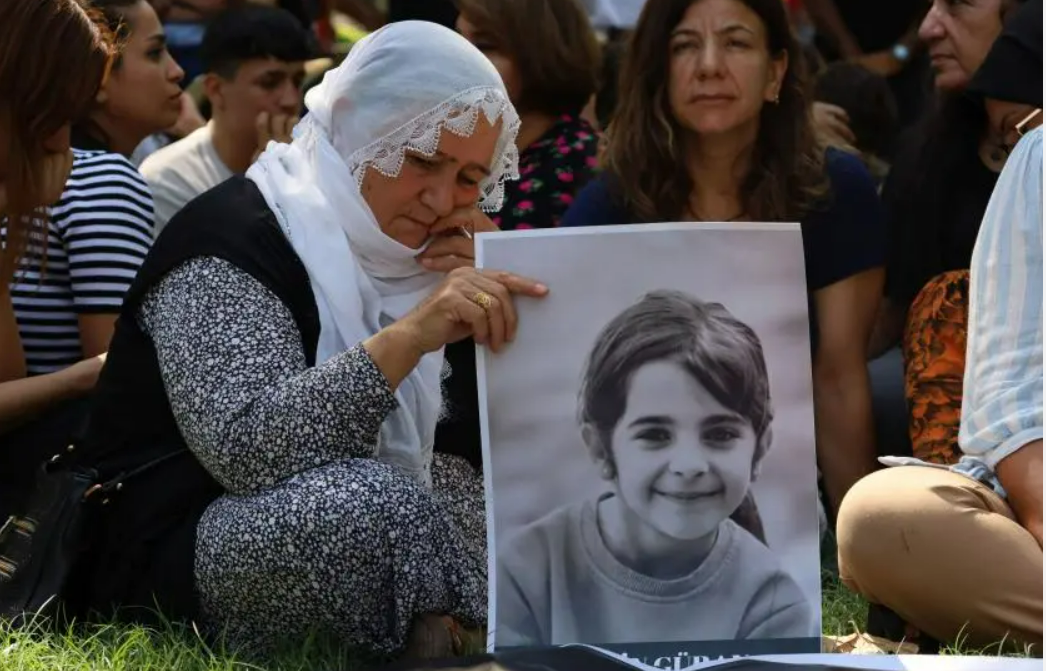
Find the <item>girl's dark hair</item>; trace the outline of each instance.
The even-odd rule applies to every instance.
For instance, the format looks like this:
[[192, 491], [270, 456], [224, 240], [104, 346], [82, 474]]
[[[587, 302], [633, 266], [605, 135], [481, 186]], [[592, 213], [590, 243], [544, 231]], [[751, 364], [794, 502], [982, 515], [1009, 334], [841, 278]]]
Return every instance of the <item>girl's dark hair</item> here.
[[[756, 436], [756, 449], [752, 464], [753, 470], [769, 450], [767, 435], [773, 416], [768, 373], [761, 342], [751, 327], [734, 317], [722, 304], [702, 301], [681, 291], [660, 290], [651, 292], [619, 314], [604, 327], [586, 361], [578, 396], [578, 421], [595, 429], [608, 455], [612, 457], [611, 434], [624, 413], [632, 377], [643, 366], [656, 361], [672, 361], [678, 363], [720, 403], [750, 421]], [[765, 533], [754, 498], [750, 491], [730, 518], [765, 544]]]
[[[611, 126], [605, 164], [620, 201], [637, 222], [676, 220], [684, 210], [692, 189], [681, 141], [684, 131], [671, 113], [668, 102], [669, 54], [670, 35], [691, 5], [702, 0], [659, 0], [646, 3], [639, 19], [621, 75], [618, 106]], [[791, 30], [785, 4], [780, 0], [739, 0], [759, 16], [765, 25], [770, 56], [787, 54], [788, 66], [777, 104], [766, 104], [761, 111], [760, 128], [749, 173], [741, 185], [741, 200], [748, 217], [762, 221], [793, 221], [801, 219], [827, 192], [823, 150], [816, 142], [811, 120], [804, 62], [801, 49]]]
[[[625, 410], [631, 378], [643, 366], [656, 361], [676, 361], [720, 403], [750, 421], [757, 438], [762, 438], [773, 419], [768, 374], [760, 339], [750, 327], [736, 318], [722, 304], [703, 301], [680, 291], [660, 290], [651, 292], [619, 314], [604, 327], [586, 361], [579, 393], [578, 422], [596, 428], [605, 446]], [[758, 462], [764, 454], [757, 452], [754, 462]]]
[[0, 259], [0, 282], [10, 282], [20, 258], [30, 241], [42, 242], [46, 227], [41, 179], [42, 167], [47, 156], [44, 142], [71, 121], [87, 112], [111, 64], [114, 50], [111, 37], [104, 25], [77, 0], [1, 0], [0, 5], [0, 132], [8, 136], [10, 147], [6, 156], [2, 156], [7, 194], [7, 243]]

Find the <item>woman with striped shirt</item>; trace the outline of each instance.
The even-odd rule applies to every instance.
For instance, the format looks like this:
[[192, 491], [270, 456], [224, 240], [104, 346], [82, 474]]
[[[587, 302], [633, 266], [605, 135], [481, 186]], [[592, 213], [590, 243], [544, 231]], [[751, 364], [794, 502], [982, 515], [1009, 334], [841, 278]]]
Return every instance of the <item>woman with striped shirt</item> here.
[[[44, 458], [75, 439], [84, 421], [87, 396], [93, 389], [125, 295], [153, 241], [153, 201], [148, 185], [127, 158], [145, 136], [172, 125], [179, 116], [182, 72], [167, 52], [163, 30], [153, 9], [145, 0], [94, 0], [91, 5], [102, 13], [103, 29], [115, 35], [121, 47], [105, 80], [91, 92], [93, 99], [72, 129], [72, 167], [63, 193], [49, 210], [46, 231], [25, 248], [9, 291], [29, 379], [60, 380], [48, 406], [18, 420], [33, 419], [0, 436], [0, 516], [17, 507], [28, 493], [33, 471]], [[21, 0], [43, 4], [57, 0]]]
[[[3, 228], [3, 250], [0, 259], [0, 472], [0, 525], [24, 493], [27, 480], [21, 465], [32, 464], [32, 457], [10, 433], [13, 428], [92, 388], [103, 363], [100, 357], [82, 361], [60, 372], [27, 378], [25, 357], [12, 305], [10, 284], [29, 241], [40, 235], [48, 220], [41, 209], [60, 197], [74, 160], [70, 146], [70, 122], [89, 108], [111, 65], [114, 49], [109, 31], [91, 19], [80, 0], [6, 0], [0, 4], [0, 222]], [[43, 435], [37, 442], [54, 447]]]
[[176, 122], [181, 108], [179, 82], [184, 74], [166, 50], [164, 32], [153, 8], [144, 0], [97, 0], [92, 4], [102, 12], [109, 27], [120, 39], [122, 49], [89, 114], [73, 128], [73, 168], [63, 194], [51, 210], [45, 250], [30, 249], [11, 293], [30, 375], [53, 372], [106, 351], [123, 298], [150, 247], [153, 236], [153, 203], [149, 187], [127, 158], [145, 137]]

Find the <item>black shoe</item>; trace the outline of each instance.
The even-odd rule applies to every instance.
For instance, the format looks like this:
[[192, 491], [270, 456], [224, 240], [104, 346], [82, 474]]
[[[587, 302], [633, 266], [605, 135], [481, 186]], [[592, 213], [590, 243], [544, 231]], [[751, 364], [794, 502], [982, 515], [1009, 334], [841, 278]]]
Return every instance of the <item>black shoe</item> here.
[[[906, 640], [908, 625], [901, 617], [887, 607], [877, 604], [869, 604], [866, 626], [867, 634], [892, 641], [900, 642]], [[941, 643], [921, 632], [917, 640], [907, 641], [918, 646], [919, 654], [934, 655], [939, 654]]]
[[904, 641], [906, 636], [907, 623], [894, 612], [882, 605], [869, 603], [867, 615], [866, 630], [870, 635], [896, 642]]

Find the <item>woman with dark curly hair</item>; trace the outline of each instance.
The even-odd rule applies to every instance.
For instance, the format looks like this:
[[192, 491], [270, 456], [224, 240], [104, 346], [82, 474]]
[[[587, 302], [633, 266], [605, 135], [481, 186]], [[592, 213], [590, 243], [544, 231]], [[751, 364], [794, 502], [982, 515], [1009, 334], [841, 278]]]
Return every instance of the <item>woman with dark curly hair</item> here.
[[605, 173], [581, 192], [561, 225], [571, 226], [678, 221], [736, 221], [801, 222], [810, 305], [818, 457], [830, 506], [836, 508], [849, 486], [876, 466], [866, 355], [866, 348], [883, 281], [884, 232], [882, 212], [873, 180], [859, 158], [817, 145], [812, 127], [802, 57], [781, 0], [667, 0], [647, 4], [636, 28], [620, 84], [621, 95], [609, 135]]

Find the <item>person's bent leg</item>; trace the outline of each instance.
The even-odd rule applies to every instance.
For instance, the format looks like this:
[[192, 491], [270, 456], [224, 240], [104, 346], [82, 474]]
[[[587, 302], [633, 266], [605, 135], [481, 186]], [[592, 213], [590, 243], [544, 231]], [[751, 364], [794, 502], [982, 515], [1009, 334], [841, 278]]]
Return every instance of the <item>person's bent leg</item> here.
[[400, 652], [417, 617], [428, 614], [451, 615], [467, 627], [483, 623], [486, 612], [486, 567], [482, 557], [476, 557], [439, 499], [393, 466], [372, 460], [352, 459], [300, 473], [255, 496], [225, 496], [215, 502], [201, 520], [197, 534], [196, 583], [210, 624], [225, 634], [228, 642], [245, 654], [262, 654], [278, 645], [302, 640], [309, 632], [333, 636], [346, 646], [382, 655]]
[[848, 587], [872, 602], [888, 607], [918, 629], [946, 645], [960, 643], [983, 647], [1006, 640], [1042, 646], [1043, 553], [1033, 537], [1016, 522], [1006, 502], [991, 490], [962, 475], [930, 467], [907, 467], [882, 470], [859, 481], [844, 498], [838, 520], [838, 547], [841, 579]]

